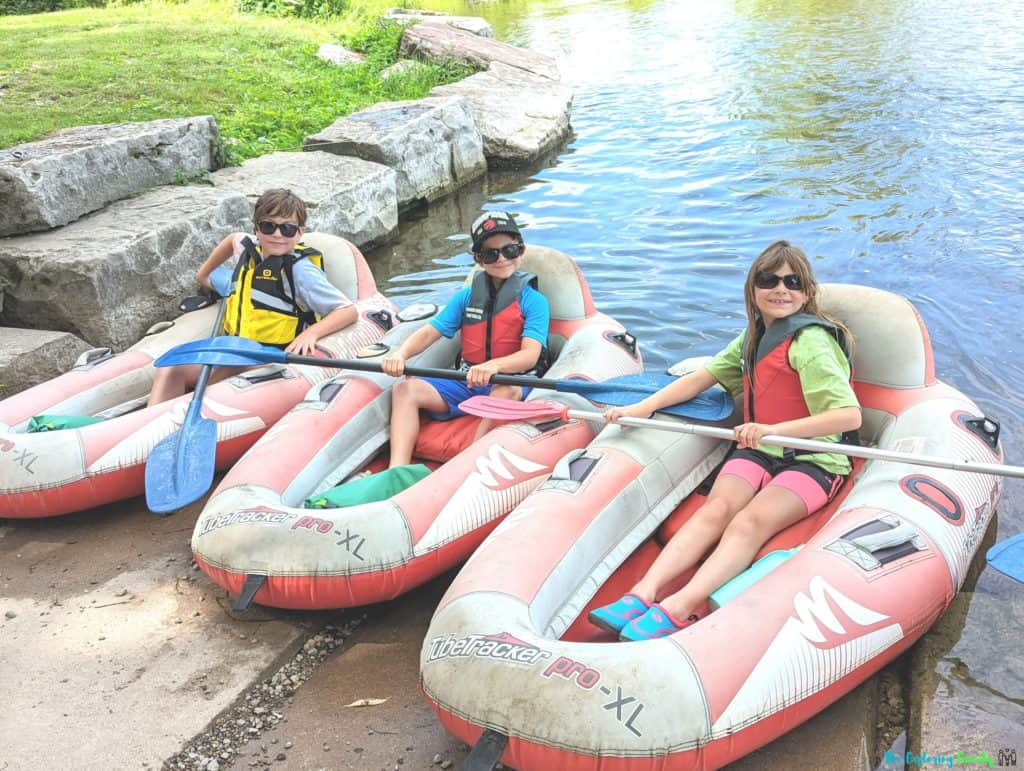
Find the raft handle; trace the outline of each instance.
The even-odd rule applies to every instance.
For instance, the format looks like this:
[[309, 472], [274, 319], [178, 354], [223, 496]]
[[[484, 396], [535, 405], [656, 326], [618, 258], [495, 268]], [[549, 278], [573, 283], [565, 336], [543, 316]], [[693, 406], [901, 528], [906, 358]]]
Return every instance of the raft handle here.
[[620, 333], [607, 333], [605, 336], [609, 341], [618, 345], [626, 351], [632, 358], [637, 359], [637, 338], [626, 330]]
[[368, 312], [365, 316], [379, 326], [383, 331], [387, 332], [395, 326], [395, 321], [390, 311], [386, 309], [379, 309], [379, 310]]
[[824, 548], [846, 557], [867, 571], [874, 570], [910, 554], [927, 549], [916, 527], [902, 522], [896, 517], [887, 515], [855, 528]]
[[183, 313], [188, 313], [197, 311], [210, 306], [217, 302], [217, 296], [214, 294], [199, 294], [186, 297], [179, 302], [178, 309]]
[[326, 382], [319, 390], [317, 394], [317, 402], [324, 404], [330, 404], [336, 396], [343, 390], [346, 380], [342, 379], [340, 382], [333, 379]]
[[242, 612], [247, 611], [251, 608], [253, 601], [255, 595], [262, 586], [266, 582], [267, 576], [262, 574], [247, 574], [241, 591], [232, 606], [232, 610]]
[[491, 729], [485, 729], [462, 765], [462, 771], [493, 771], [498, 764], [508, 742], [508, 736]]
[[404, 323], [408, 322], [419, 321], [429, 318], [437, 314], [438, 310], [438, 306], [434, 303], [418, 303], [406, 307], [397, 312], [396, 317], [399, 321]]
[[169, 329], [173, 328], [175, 324], [174, 321], [164, 320], [151, 325], [144, 334], [144, 337], [161, 333]]
[[1000, 431], [1000, 425], [997, 420], [984, 416], [971, 418], [966, 414], [961, 414], [958, 418], [959, 423], [968, 431], [981, 439], [993, 451], [997, 450]]
[[112, 349], [108, 347], [92, 348], [84, 352], [80, 355], [73, 366], [76, 369], [82, 367], [93, 366], [113, 356]]
[[239, 373], [236, 377], [240, 378], [249, 384], [253, 385], [265, 382], [282, 379], [293, 379], [296, 375], [286, 367], [279, 365], [271, 365], [252, 370]]

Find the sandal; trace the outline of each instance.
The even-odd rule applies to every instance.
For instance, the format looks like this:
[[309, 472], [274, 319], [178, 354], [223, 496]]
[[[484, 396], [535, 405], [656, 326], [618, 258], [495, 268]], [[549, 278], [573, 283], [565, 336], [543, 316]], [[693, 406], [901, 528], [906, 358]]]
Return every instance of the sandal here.
[[644, 600], [635, 594], [627, 593], [614, 602], [594, 609], [588, 615], [589, 621], [595, 626], [612, 633], [618, 635], [629, 622], [645, 614], [651, 606]]
[[673, 634], [699, 621], [701, 617], [692, 612], [683, 622], [673, 618], [660, 604], [653, 604], [647, 612], [631, 621], [623, 627], [620, 633], [620, 639], [627, 641], [636, 641], [656, 639]]

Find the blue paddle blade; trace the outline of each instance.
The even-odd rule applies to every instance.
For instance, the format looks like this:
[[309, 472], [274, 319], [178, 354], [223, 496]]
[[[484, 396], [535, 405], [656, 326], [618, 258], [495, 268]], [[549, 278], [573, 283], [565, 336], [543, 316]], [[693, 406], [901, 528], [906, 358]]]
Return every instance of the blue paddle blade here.
[[[625, 406], [639, 401], [678, 379], [672, 375], [653, 373], [629, 375], [598, 382], [575, 380], [559, 381], [558, 391], [577, 393], [596, 403], [614, 406]], [[660, 409], [659, 413], [706, 421], [723, 420], [732, 414], [734, 407], [733, 397], [720, 388], [710, 388], [689, 401]]]
[[1024, 583], [1024, 532], [997, 544], [989, 549], [986, 556], [988, 564], [1000, 572], [1019, 582]]
[[156, 445], [147, 460], [145, 475], [146, 502], [149, 509], [155, 513], [166, 514], [187, 505], [199, 499], [209, 490], [214, 476], [217, 435], [217, 421], [197, 416], [195, 420], [185, 422], [181, 429], [166, 437]]
[[197, 364], [217, 366], [250, 366], [261, 363], [287, 363], [286, 355], [283, 350], [261, 344], [247, 338], [231, 336], [220, 336], [213, 338], [206, 338], [185, 343], [174, 347], [156, 359], [154, 363], [156, 367], [166, 367], [187, 364]]

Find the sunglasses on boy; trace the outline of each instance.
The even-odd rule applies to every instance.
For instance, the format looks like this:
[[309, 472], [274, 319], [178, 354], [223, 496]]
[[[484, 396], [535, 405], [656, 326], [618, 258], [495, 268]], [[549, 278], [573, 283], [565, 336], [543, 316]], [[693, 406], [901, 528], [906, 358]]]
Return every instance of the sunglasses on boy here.
[[774, 289], [781, 281], [786, 289], [793, 291], [799, 291], [803, 288], [801, 279], [798, 274], [793, 274], [779, 275], [768, 272], [758, 272], [754, 278], [754, 285], [760, 289]]
[[272, 235], [276, 230], [280, 230], [281, 235], [286, 238], [294, 237], [298, 232], [301, 226], [291, 223], [276, 223], [268, 221], [262, 221], [257, 224], [257, 228], [262, 235]]
[[482, 263], [488, 265], [496, 263], [500, 256], [504, 256], [506, 260], [510, 261], [519, 258], [523, 253], [526, 247], [521, 243], [510, 243], [498, 248], [493, 248], [481, 249], [478, 253]]

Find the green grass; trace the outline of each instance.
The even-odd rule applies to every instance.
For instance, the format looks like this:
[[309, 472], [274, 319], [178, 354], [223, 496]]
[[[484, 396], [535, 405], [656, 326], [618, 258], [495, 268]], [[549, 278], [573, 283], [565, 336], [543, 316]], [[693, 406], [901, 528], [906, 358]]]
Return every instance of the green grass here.
[[[434, 65], [414, 69], [410, 74], [381, 80], [379, 71], [396, 60], [400, 27], [379, 22], [374, 15], [387, 0], [365, 0], [342, 19], [319, 22], [238, 13], [223, 0], [182, 4], [156, 3], [0, 18], [0, 148], [42, 138], [62, 127], [212, 114], [220, 126], [226, 162], [232, 163], [277, 150], [299, 150], [303, 138], [347, 114], [378, 101], [421, 98], [436, 84], [459, 79], [467, 73], [458, 67]], [[323, 62], [314, 55], [322, 42], [338, 42], [343, 36], [356, 42], [370, 54], [365, 64], [340, 67]]]

